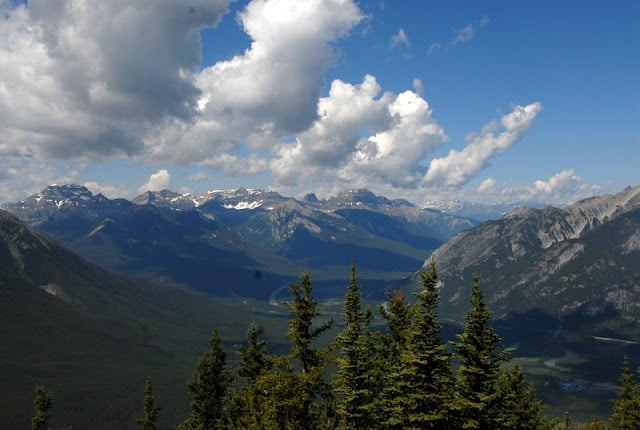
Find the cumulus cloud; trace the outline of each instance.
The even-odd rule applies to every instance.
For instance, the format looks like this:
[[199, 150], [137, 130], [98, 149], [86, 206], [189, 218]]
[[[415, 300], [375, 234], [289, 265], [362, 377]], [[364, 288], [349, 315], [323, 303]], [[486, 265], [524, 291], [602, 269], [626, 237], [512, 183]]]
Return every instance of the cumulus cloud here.
[[143, 193], [147, 191], [159, 191], [170, 188], [171, 180], [169, 172], [165, 169], [162, 169], [150, 175], [149, 180], [144, 184], [138, 188], [138, 193]]
[[315, 177], [321, 177], [330, 182], [351, 186], [365, 180], [369, 187], [382, 183], [400, 187], [415, 186], [420, 179], [420, 162], [447, 138], [444, 132], [431, 116], [431, 110], [427, 102], [414, 92], [406, 91], [397, 95], [389, 92], [380, 94], [381, 89], [374, 76], [366, 75], [361, 84], [353, 85], [336, 79], [332, 84], [328, 97], [322, 98], [318, 106], [318, 119], [309, 130], [297, 136], [294, 142], [280, 144], [270, 167], [278, 185], [291, 186], [304, 184], [305, 180]]
[[451, 150], [446, 157], [432, 159], [424, 178], [425, 183], [429, 185], [439, 184], [450, 187], [457, 187], [465, 184], [474, 176], [487, 166], [490, 159], [510, 148], [520, 139], [522, 135], [531, 125], [536, 116], [542, 108], [541, 104], [537, 102], [524, 106], [516, 106], [512, 112], [502, 117], [500, 123], [494, 122], [487, 124], [479, 134], [469, 136], [470, 143], [461, 151]]
[[101, 194], [111, 199], [118, 198], [125, 198], [129, 197], [129, 191], [126, 187], [122, 186], [106, 184], [101, 184], [97, 182], [93, 181], [89, 181], [82, 184], [94, 194]]
[[391, 37], [391, 47], [394, 48], [398, 46], [403, 45], [406, 47], [410, 47], [410, 41], [403, 28], [400, 28], [397, 34]]
[[141, 138], [149, 128], [168, 118], [191, 119], [195, 113], [195, 105], [200, 93], [188, 71], [200, 63], [200, 29], [217, 24], [227, 9], [228, 0], [194, 0], [187, 5], [180, 1], [156, 0], [94, 2], [89, 0], [34, 0], [6, 11], [0, 25], [0, 134], [0, 154], [41, 158], [50, 157], [61, 159], [98, 158], [116, 154], [133, 155], [142, 152]]
[[202, 172], [196, 172], [188, 177], [188, 180], [194, 182], [204, 181], [208, 179], [208, 175], [206, 173]]
[[483, 180], [477, 188], [478, 193], [484, 193], [490, 190], [495, 186], [496, 182], [493, 178], [488, 178], [484, 180]]
[[238, 16], [239, 23], [252, 41], [250, 47], [242, 54], [204, 69], [197, 76], [196, 83], [201, 93], [198, 119], [194, 122], [168, 121], [164, 129], [159, 130], [144, 142], [151, 153], [160, 158], [171, 158], [181, 162], [196, 160], [231, 173], [264, 169], [267, 165], [259, 160], [241, 160], [239, 141], [248, 144], [251, 151], [268, 150], [282, 138], [307, 130], [317, 118], [318, 103], [324, 84], [324, 72], [334, 63], [335, 53], [332, 44], [350, 31], [363, 17], [356, 4], [350, 0], [314, 0], [302, 2], [295, 0], [270, 1], [256, 0], [249, 3]]
[[560, 189], [566, 187], [571, 184], [575, 184], [579, 182], [580, 178], [575, 173], [573, 169], [564, 170], [556, 174], [551, 177], [546, 181], [540, 180], [536, 180], [534, 184], [535, 191], [540, 192], [547, 193], [551, 193], [556, 192]]

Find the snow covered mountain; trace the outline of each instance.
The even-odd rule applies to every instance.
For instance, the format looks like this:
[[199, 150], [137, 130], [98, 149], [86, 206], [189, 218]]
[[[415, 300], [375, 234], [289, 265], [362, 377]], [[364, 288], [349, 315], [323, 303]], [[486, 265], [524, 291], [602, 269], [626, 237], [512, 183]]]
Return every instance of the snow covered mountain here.
[[[50, 187], [17, 203], [6, 205], [7, 209], [32, 225], [95, 262], [111, 269], [127, 273], [149, 275], [156, 279], [185, 283], [197, 289], [214, 292], [231, 291], [261, 297], [269, 296], [274, 288], [280, 288], [287, 278], [297, 276], [302, 269], [309, 268], [325, 279], [344, 279], [353, 260], [377, 288], [383, 289], [383, 280], [405, 276], [418, 268], [429, 253], [452, 235], [475, 224], [472, 220], [431, 210], [424, 210], [404, 200], [391, 200], [364, 190], [350, 190], [323, 201], [312, 195], [300, 200], [280, 195], [273, 191], [249, 189], [213, 190], [198, 196], [168, 191], [146, 192], [130, 201], [122, 199], [111, 200], [76, 184]], [[263, 281], [259, 291], [247, 291], [247, 279], [258, 272]], [[343, 284], [331, 286], [342, 294]], [[230, 286], [222, 287], [226, 280]]]

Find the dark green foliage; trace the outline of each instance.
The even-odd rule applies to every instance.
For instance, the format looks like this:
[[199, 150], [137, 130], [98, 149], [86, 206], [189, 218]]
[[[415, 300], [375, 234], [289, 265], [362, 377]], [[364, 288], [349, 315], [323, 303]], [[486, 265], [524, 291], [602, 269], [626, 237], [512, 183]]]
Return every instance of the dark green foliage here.
[[458, 335], [458, 340], [455, 344], [456, 352], [460, 362], [457, 374], [456, 390], [452, 406], [457, 416], [461, 421], [462, 428], [477, 429], [500, 428], [497, 422], [499, 393], [496, 387], [501, 366], [507, 359], [509, 352], [502, 347], [501, 339], [489, 325], [491, 314], [485, 303], [483, 294], [480, 289], [479, 276], [475, 274], [471, 297], [471, 308], [466, 315], [463, 333]]
[[224, 428], [222, 423], [224, 402], [230, 383], [230, 376], [225, 367], [226, 362], [220, 336], [217, 330], [214, 330], [209, 341], [209, 347], [198, 362], [196, 370], [187, 384], [191, 398], [191, 412], [181, 428], [199, 430], [210, 430]]
[[300, 280], [289, 285], [292, 299], [285, 303], [291, 314], [286, 335], [290, 341], [290, 354], [274, 357], [268, 357], [265, 352], [264, 345], [257, 340], [257, 332], [251, 329], [248, 334], [249, 347], [239, 349], [241, 357], [240, 371], [248, 381], [247, 388], [237, 391], [232, 403], [234, 409], [229, 421], [232, 428], [253, 429], [282, 429], [301, 430], [322, 428], [335, 420], [334, 401], [330, 387], [326, 380], [326, 370], [331, 360], [331, 347], [321, 348], [315, 345], [319, 337], [332, 326], [333, 321], [329, 320], [315, 327], [314, 320], [321, 315], [316, 302], [312, 295], [312, 286], [310, 274], [304, 273]]
[[390, 416], [387, 422], [390, 428], [405, 429], [440, 429], [445, 427], [450, 415], [448, 411], [451, 397], [452, 381], [450, 366], [451, 358], [447, 351], [447, 346], [440, 338], [441, 326], [437, 317], [437, 307], [439, 299], [437, 288], [437, 276], [435, 264], [433, 261], [429, 272], [421, 271], [422, 289], [416, 295], [416, 302], [410, 309], [411, 321], [407, 328], [401, 352], [399, 364], [392, 372], [392, 378], [395, 382], [396, 393], [391, 402]]
[[640, 429], [640, 388], [635, 382], [630, 367], [628, 358], [624, 357], [623, 366], [620, 382], [621, 385], [618, 391], [617, 397], [614, 403], [614, 408], [611, 420], [613, 428], [617, 430], [623, 430]]
[[247, 331], [247, 348], [241, 345], [236, 348], [240, 359], [240, 366], [238, 370], [238, 375], [248, 379], [249, 384], [253, 383], [263, 370], [267, 369], [270, 365], [270, 358], [267, 353], [266, 348], [266, 341], [258, 339], [262, 333], [262, 329], [255, 323], [251, 323]]
[[351, 268], [351, 281], [348, 287], [344, 305], [344, 314], [345, 328], [337, 337], [338, 355], [337, 360], [338, 368], [334, 382], [334, 390], [339, 395], [338, 410], [340, 429], [357, 429], [370, 428], [374, 423], [375, 418], [372, 412], [372, 407], [376, 394], [379, 390], [379, 380], [376, 376], [374, 355], [376, 351], [373, 347], [371, 327], [372, 314], [369, 308], [362, 309], [360, 288], [355, 266]]
[[317, 302], [312, 295], [312, 284], [309, 272], [302, 274], [300, 281], [290, 284], [290, 291], [292, 295], [292, 300], [285, 303], [293, 318], [289, 321], [289, 327], [286, 335], [291, 344], [291, 355], [293, 360], [298, 360], [302, 368], [302, 373], [308, 373], [316, 369], [326, 365], [327, 352], [316, 348], [312, 344], [313, 340], [317, 339], [320, 335], [332, 327], [333, 321], [329, 320], [318, 327], [313, 327], [314, 318], [321, 316], [321, 312], [318, 308]]
[[143, 416], [136, 421], [144, 430], [155, 430], [156, 428], [157, 417], [160, 410], [160, 408], [156, 406], [154, 393], [153, 392], [153, 387], [151, 378], [147, 377], [145, 384], [145, 394], [143, 402], [144, 407]]
[[544, 406], [538, 398], [534, 387], [530, 384], [528, 384], [517, 363], [508, 371], [500, 374], [497, 385], [499, 394], [497, 419], [500, 429], [507, 430], [551, 430], [555, 424], [543, 415], [544, 410]]
[[34, 414], [31, 421], [31, 430], [45, 430], [49, 429], [49, 421], [50, 417], [49, 412], [53, 404], [52, 394], [46, 391], [43, 385], [38, 385], [35, 390], [34, 409]]

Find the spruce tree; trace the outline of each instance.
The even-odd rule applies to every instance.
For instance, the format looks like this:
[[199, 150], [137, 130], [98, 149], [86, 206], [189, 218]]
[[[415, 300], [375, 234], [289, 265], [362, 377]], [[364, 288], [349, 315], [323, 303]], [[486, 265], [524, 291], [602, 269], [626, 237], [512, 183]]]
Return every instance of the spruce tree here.
[[439, 429], [446, 428], [449, 416], [448, 409], [452, 384], [451, 369], [451, 358], [447, 351], [447, 346], [440, 337], [441, 324], [438, 320], [437, 309], [439, 298], [437, 287], [437, 274], [435, 264], [432, 260], [430, 271], [421, 271], [422, 290], [415, 294], [416, 302], [411, 308], [411, 319], [404, 338], [404, 346], [401, 351], [399, 367], [393, 372], [397, 394], [391, 401], [391, 409], [388, 424], [390, 428], [405, 429]]
[[[282, 429], [299, 430], [311, 430], [333, 427], [335, 418], [334, 401], [330, 386], [325, 380], [327, 367], [331, 360], [331, 347], [320, 348], [316, 344], [320, 336], [332, 327], [333, 321], [329, 320], [319, 325], [314, 325], [314, 320], [322, 315], [312, 294], [312, 285], [309, 273], [304, 273], [300, 280], [289, 285], [292, 299], [284, 302], [291, 314], [286, 335], [290, 343], [290, 354], [268, 359], [268, 365], [255, 378], [252, 390], [248, 390], [244, 399], [245, 411], [238, 421], [237, 428], [249, 429], [278, 430]], [[246, 372], [252, 374], [248, 369], [255, 368], [249, 365]]]
[[496, 386], [501, 366], [507, 359], [510, 351], [503, 349], [501, 339], [489, 324], [491, 313], [485, 303], [483, 294], [480, 288], [479, 276], [475, 274], [474, 278], [470, 301], [471, 307], [465, 317], [465, 324], [462, 334], [457, 335], [458, 339], [455, 345], [456, 354], [460, 361], [456, 377], [456, 389], [452, 407], [460, 421], [462, 428], [475, 429], [487, 429], [500, 428], [496, 420], [498, 414], [497, 409], [497, 402], [499, 394]]
[[325, 380], [325, 371], [331, 360], [332, 345], [321, 349], [313, 344], [320, 336], [333, 326], [334, 321], [330, 319], [315, 327], [314, 320], [322, 315], [312, 294], [312, 283], [310, 273], [304, 272], [299, 281], [290, 284], [291, 301], [284, 302], [292, 315], [286, 335], [291, 345], [290, 360], [293, 368], [299, 367], [302, 374], [301, 382], [304, 393], [298, 398], [306, 412], [307, 419], [298, 428], [302, 430], [315, 428], [320, 420], [326, 420], [334, 417], [326, 417], [327, 413], [334, 414], [331, 410], [327, 411], [327, 405], [332, 405], [334, 401], [330, 387]]
[[199, 360], [196, 369], [187, 384], [191, 398], [191, 412], [181, 427], [182, 429], [207, 430], [224, 428], [222, 422], [225, 397], [231, 381], [229, 373], [225, 368], [226, 360], [225, 353], [222, 347], [220, 335], [215, 329], [209, 341], [209, 347]]
[[617, 397], [614, 402], [614, 408], [611, 420], [614, 429], [619, 430], [623, 430], [640, 429], [640, 388], [634, 383], [634, 379], [630, 367], [628, 357], [624, 356], [623, 365], [620, 381], [621, 386], [618, 391]]
[[143, 416], [136, 421], [144, 430], [155, 430], [157, 418], [160, 408], [156, 406], [155, 401], [155, 397], [153, 391], [153, 387], [151, 378], [147, 377], [145, 384], [145, 394], [143, 403], [144, 409]]
[[259, 428], [263, 418], [264, 413], [261, 408], [260, 399], [260, 392], [257, 386], [258, 379], [263, 373], [272, 370], [274, 359], [268, 355], [266, 348], [266, 342], [258, 337], [262, 334], [262, 330], [257, 324], [251, 323], [247, 331], [247, 347], [241, 345], [236, 348], [240, 359], [237, 373], [241, 377], [246, 378], [246, 386], [234, 392], [226, 406], [226, 418], [228, 428], [244, 429]]
[[270, 367], [271, 361], [266, 349], [266, 341], [258, 338], [262, 335], [262, 330], [256, 323], [251, 323], [247, 331], [247, 347], [242, 346], [238, 346], [237, 350], [240, 360], [240, 366], [238, 370], [238, 375], [247, 379], [250, 386], [262, 371]]
[[345, 298], [344, 307], [344, 314], [345, 328], [337, 337], [338, 356], [337, 360], [338, 368], [334, 382], [334, 390], [339, 395], [338, 410], [340, 422], [339, 428], [346, 429], [362, 429], [369, 428], [373, 425], [372, 405], [378, 389], [374, 366], [374, 357], [372, 346], [372, 339], [371, 326], [372, 314], [369, 308], [362, 309], [360, 288], [358, 281], [355, 265], [351, 267], [351, 278]]
[[537, 397], [536, 391], [532, 384], [527, 382], [517, 363], [513, 367], [499, 376], [498, 381], [498, 390], [499, 394], [498, 409], [498, 418], [499, 428], [505, 430], [550, 430], [554, 427], [554, 423], [545, 417], [543, 413], [545, 408], [543, 404]]
[[387, 300], [387, 306], [379, 306], [378, 311], [386, 322], [387, 330], [381, 337], [378, 348], [381, 349], [378, 369], [380, 376], [381, 391], [374, 401], [373, 409], [375, 417], [380, 423], [384, 423], [383, 428], [388, 428], [388, 423], [393, 411], [393, 400], [400, 395], [396, 377], [401, 364], [401, 353], [405, 346], [408, 329], [411, 322], [412, 304], [405, 301], [405, 293], [401, 290], [386, 292]]
[[47, 430], [49, 427], [49, 421], [50, 417], [49, 410], [51, 409], [53, 401], [52, 394], [46, 391], [43, 385], [38, 385], [35, 390], [34, 407], [34, 414], [31, 421], [31, 430]]

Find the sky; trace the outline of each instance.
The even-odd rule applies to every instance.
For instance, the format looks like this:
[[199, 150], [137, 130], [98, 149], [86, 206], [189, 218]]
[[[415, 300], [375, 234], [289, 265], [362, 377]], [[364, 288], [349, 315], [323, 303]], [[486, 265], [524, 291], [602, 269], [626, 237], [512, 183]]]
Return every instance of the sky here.
[[91, 0], [0, 0], [0, 203], [20, 200], [52, 184], [78, 183], [109, 197], [131, 198], [147, 190], [170, 189], [181, 193], [240, 187], [270, 189], [295, 198], [314, 191], [321, 199], [347, 189], [365, 188], [390, 198], [404, 198], [419, 204], [427, 200], [456, 199], [488, 203], [526, 201], [564, 204], [586, 196], [615, 192], [640, 184], [640, 2], [634, 0], [492, 1], [428, 0], [114, 0], [99, 2]]

